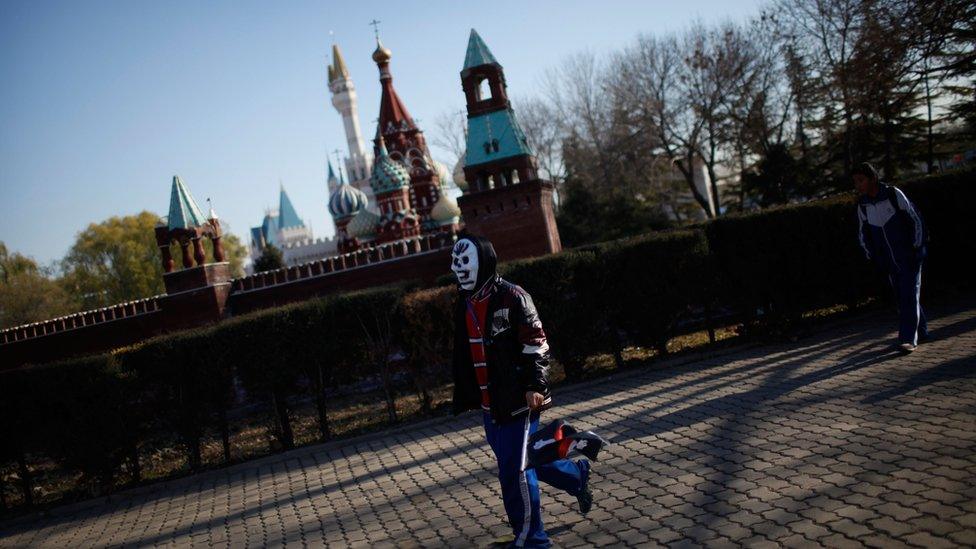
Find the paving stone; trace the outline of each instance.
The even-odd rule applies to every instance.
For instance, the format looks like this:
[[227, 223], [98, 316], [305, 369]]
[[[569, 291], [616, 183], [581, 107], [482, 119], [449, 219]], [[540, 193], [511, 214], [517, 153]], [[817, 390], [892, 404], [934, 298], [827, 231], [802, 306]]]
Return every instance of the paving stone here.
[[[822, 330], [799, 341], [740, 348], [699, 362], [623, 372], [573, 388], [557, 388], [558, 406], [546, 418], [569, 417], [575, 425], [604, 433], [614, 443], [593, 470], [594, 510], [581, 518], [575, 499], [543, 484], [544, 519], [555, 546], [806, 547], [976, 547], [976, 370], [976, 303], [971, 301], [930, 310], [934, 338], [907, 357], [890, 352], [894, 326], [891, 312], [868, 314]], [[510, 530], [505, 521], [493, 463], [478, 416], [471, 414], [398, 427], [397, 431], [319, 445], [178, 480], [115, 494], [111, 498], [58, 508], [49, 513], [0, 522], [0, 547], [161, 546], [263, 547], [269, 545], [359, 547], [483, 547]]]

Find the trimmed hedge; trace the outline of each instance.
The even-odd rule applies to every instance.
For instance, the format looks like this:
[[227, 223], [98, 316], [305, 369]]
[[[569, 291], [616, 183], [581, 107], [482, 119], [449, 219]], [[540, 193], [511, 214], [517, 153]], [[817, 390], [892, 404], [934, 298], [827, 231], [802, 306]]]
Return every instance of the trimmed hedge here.
[[[450, 354], [454, 327], [450, 316], [456, 293], [452, 286], [416, 290], [395, 286], [329, 297], [256, 312], [200, 329], [158, 337], [118, 352], [0, 373], [0, 465], [11, 464], [20, 471], [25, 502], [30, 503], [28, 455], [52, 458], [65, 470], [78, 471], [89, 493], [103, 493], [123, 478], [140, 479], [139, 455], [148, 449], [178, 445], [192, 470], [201, 467], [201, 438], [210, 433], [220, 433], [225, 461], [231, 458], [229, 412], [242, 402], [257, 405], [273, 427], [272, 452], [295, 445], [292, 423], [293, 406], [306, 398], [314, 403], [320, 439], [330, 439], [329, 400], [334, 388], [369, 381], [381, 388], [390, 423], [398, 420], [395, 395], [406, 388], [416, 392], [426, 412], [432, 407], [432, 388], [450, 380]], [[758, 312], [771, 321], [788, 320], [810, 309], [849, 303], [890, 291], [858, 250], [855, 211], [851, 197], [843, 196], [744, 215], [731, 215], [691, 229], [655, 233], [501, 265], [502, 275], [525, 288], [533, 297], [550, 340], [552, 352], [570, 380], [581, 378], [586, 357], [598, 352], [612, 352], [621, 365], [621, 350], [629, 343], [665, 350], [682, 321], [716, 308], [737, 311], [747, 320]], [[964, 211], [976, 198], [972, 171], [922, 179], [901, 186], [925, 217], [932, 236], [925, 288], [973, 288], [974, 278], [958, 266], [960, 259], [975, 253], [973, 217]]]
[[[891, 291], [886, 282], [865, 258], [857, 240], [856, 206], [851, 194], [800, 204], [774, 208], [743, 215], [729, 215], [703, 225], [719, 283], [718, 298], [725, 305], [749, 312], [758, 311], [775, 319], [791, 318], [805, 311], [837, 304], [852, 304], [867, 297], [888, 296]], [[928, 293], [934, 288], [973, 288], [974, 277], [959, 267], [959, 261], [976, 253], [973, 216], [962, 211], [976, 200], [976, 172], [968, 171], [928, 177], [898, 185], [916, 205], [930, 231], [929, 256], [925, 265], [923, 292]]]

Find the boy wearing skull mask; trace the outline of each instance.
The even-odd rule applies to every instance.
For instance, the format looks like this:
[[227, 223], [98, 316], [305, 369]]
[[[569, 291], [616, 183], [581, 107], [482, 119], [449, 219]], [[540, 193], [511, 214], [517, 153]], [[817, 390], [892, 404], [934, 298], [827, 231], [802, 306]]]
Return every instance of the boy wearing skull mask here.
[[454, 395], [453, 408], [455, 415], [474, 409], [482, 409], [486, 437], [496, 458], [504, 506], [513, 531], [515, 547], [548, 547], [550, 543], [542, 524], [538, 484], [539, 479], [578, 498], [582, 514], [589, 511], [593, 499], [588, 487], [590, 464], [585, 458], [578, 461], [563, 459], [527, 469], [527, 440], [538, 427], [540, 413], [552, 405], [548, 376], [549, 366], [549, 348], [540, 319], [530, 296], [522, 288], [503, 279], [496, 272], [497, 258], [492, 244], [483, 237], [463, 235], [452, 249], [452, 269], [458, 281], [459, 294], [454, 313], [455, 333], [453, 360]]

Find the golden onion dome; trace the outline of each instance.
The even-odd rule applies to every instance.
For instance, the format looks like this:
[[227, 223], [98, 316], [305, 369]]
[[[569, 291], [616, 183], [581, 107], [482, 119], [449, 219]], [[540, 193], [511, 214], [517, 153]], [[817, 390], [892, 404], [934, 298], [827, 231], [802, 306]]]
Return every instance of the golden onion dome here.
[[389, 62], [392, 56], [392, 52], [387, 48], [377, 39], [377, 46], [376, 50], [372, 53], [372, 59], [377, 63], [382, 63]]

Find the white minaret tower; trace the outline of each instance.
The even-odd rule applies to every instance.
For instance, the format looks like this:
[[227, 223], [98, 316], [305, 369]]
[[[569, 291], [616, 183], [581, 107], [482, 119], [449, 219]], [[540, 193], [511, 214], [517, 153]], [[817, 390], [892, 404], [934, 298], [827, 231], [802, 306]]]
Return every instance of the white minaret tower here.
[[337, 45], [333, 44], [332, 49], [332, 64], [328, 66], [329, 88], [332, 95], [332, 103], [342, 117], [350, 156], [345, 161], [347, 174], [351, 183], [358, 187], [357, 183], [368, 180], [372, 163], [372, 155], [364, 146], [358, 115], [357, 96], [354, 86], [343, 58]]

